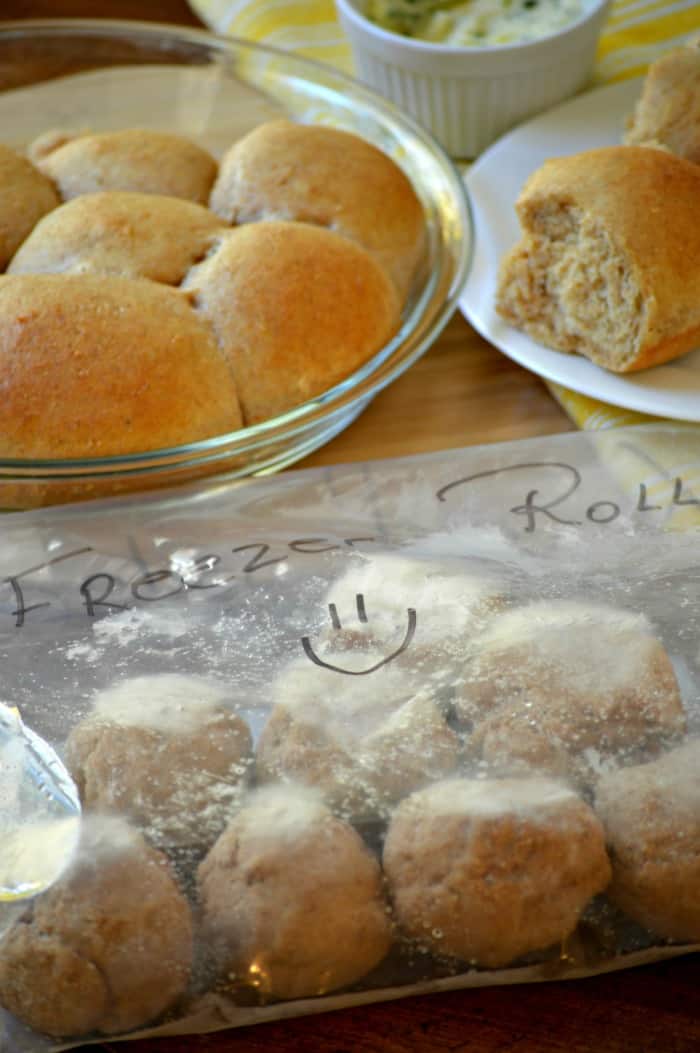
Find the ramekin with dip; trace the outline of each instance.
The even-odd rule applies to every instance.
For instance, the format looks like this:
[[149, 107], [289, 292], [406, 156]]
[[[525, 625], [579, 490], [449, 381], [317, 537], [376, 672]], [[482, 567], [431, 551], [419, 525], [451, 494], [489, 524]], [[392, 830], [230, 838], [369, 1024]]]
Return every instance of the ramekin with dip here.
[[512, 126], [560, 102], [585, 87], [594, 63], [598, 40], [611, 0], [377, 0], [335, 0], [340, 22], [349, 39], [359, 78], [401, 107], [428, 129], [454, 158], [473, 158]]
[[369, 0], [366, 13], [370, 19], [387, 30], [419, 39], [460, 47], [503, 45], [538, 39], [562, 29], [580, 17], [583, 11], [582, 0], [468, 0], [458, 3], [442, 0]]

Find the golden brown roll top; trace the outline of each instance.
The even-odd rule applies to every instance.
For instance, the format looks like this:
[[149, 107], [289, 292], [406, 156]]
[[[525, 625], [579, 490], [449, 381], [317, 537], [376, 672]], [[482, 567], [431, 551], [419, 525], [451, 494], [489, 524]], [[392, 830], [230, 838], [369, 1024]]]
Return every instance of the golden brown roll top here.
[[[225, 434], [280, 414], [328, 390], [366, 362], [389, 341], [399, 327], [402, 298], [423, 247], [424, 214], [409, 182], [394, 162], [358, 136], [281, 121], [264, 126], [233, 148], [220, 176], [219, 194], [233, 193], [236, 158], [240, 156], [250, 187], [264, 190], [262, 204], [238, 207], [233, 199], [221, 210], [227, 220], [197, 202], [208, 202], [218, 165], [196, 144], [177, 136], [138, 128], [97, 134], [48, 132], [30, 146], [36, 166], [8, 150], [0, 153], [0, 251], [7, 274], [0, 278], [0, 377], [4, 386], [0, 458], [83, 458], [145, 452]], [[255, 220], [231, 231], [227, 219]], [[280, 150], [290, 156], [282, 177]]]
[[527, 180], [516, 206], [524, 236], [502, 263], [496, 305], [503, 318], [551, 348], [583, 354], [605, 368], [619, 372], [638, 370], [675, 358], [700, 344], [700, 167], [659, 149], [624, 147], [606, 147], [548, 161]]
[[223, 158], [209, 206], [226, 221], [239, 224], [265, 220], [297, 220], [324, 226], [361, 244], [392, 276], [402, 301], [406, 296], [425, 244], [425, 215], [412, 185], [397, 164], [373, 145], [352, 134], [324, 126], [306, 125], [280, 120], [265, 123], [234, 144]]
[[64, 458], [97, 457], [163, 448], [232, 431], [242, 425], [234, 380], [206, 324], [200, 321], [181, 292], [150, 282], [82, 275], [0, 276], [0, 373], [3, 385], [3, 417], [0, 432], [0, 456], [16, 458]]
[[36, 224], [44, 215], [59, 204], [59, 198], [51, 182], [28, 160], [7, 147], [0, 145], [0, 269], [4, 269], [14, 253]]
[[58, 207], [38, 223], [10, 262], [7, 273], [18, 274], [45, 273], [90, 273], [135, 278], [145, 278], [171, 285], [179, 284], [190, 267], [204, 256], [225, 229], [221, 221], [206, 208], [182, 199], [159, 195], [117, 191], [109, 191], [82, 195]]
[[47, 133], [30, 145], [29, 154], [40, 170], [54, 182], [62, 199], [67, 200], [83, 194], [107, 190], [122, 190], [179, 197], [206, 205], [217, 170], [216, 162], [208, 152], [186, 138], [173, 134], [142, 129], [126, 129], [96, 134]]
[[234, 229], [225, 237], [217, 251], [191, 272], [183, 285], [202, 315], [211, 322], [218, 342], [234, 374], [246, 424], [251, 424], [275, 416], [318, 395], [342, 380], [383, 347], [398, 327], [400, 305], [394, 287], [382, 268], [361, 248], [338, 234], [308, 224], [289, 222], [259, 222]]

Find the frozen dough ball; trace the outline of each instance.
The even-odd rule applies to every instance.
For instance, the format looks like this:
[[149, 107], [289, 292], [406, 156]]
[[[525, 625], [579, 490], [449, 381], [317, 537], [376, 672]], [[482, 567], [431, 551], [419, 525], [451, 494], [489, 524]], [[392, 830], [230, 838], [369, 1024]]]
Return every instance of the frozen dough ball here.
[[631, 918], [660, 936], [675, 940], [700, 940], [700, 740], [695, 739], [649, 763], [619, 770], [601, 778], [596, 788], [595, 808], [604, 825], [613, 868], [613, 876], [608, 895]]
[[[457, 735], [448, 726], [438, 704], [428, 690], [416, 690], [409, 676], [387, 665], [367, 676], [345, 675], [302, 660], [287, 667], [279, 676], [273, 693], [274, 704], [257, 746], [256, 770], [259, 781], [293, 781], [317, 788], [328, 805], [344, 816], [355, 820], [376, 818], [385, 814], [393, 802], [425, 783], [452, 773], [458, 762], [460, 744]], [[361, 668], [363, 657], [348, 653], [338, 656], [345, 666]]]
[[545, 735], [568, 751], [577, 754], [587, 751], [606, 757], [632, 758], [684, 733], [685, 718], [678, 685], [670, 658], [644, 615], [604, 606], [564, 601], [537, 602], [499, 615], [474, 643], [473, 658], [456, 702], [456, 715], [465, 724], [475, 726], [492, 714]]
[[382, 960], [392, 943], [392, 927], [383, 893], [380, 867], [356, 832], [328, 811], [313, 793], [295, 787], [259, 789], [239, 812], [200, 865], [198, 875], [204, 937], [222, 972], [232, 984], [254, 986], [265, 997], [289, 999], [323, 994], [361, 979]]
[[59, 198], [52, 184], [32, 163], [4, 145], [0, 145], [0, 271], [4, 269], [18, 247], [41, 218], [59, 204]]
[[143, 129], [124, 129], [94, 134], [46, 133], [30, 146], [29, 154], [41, 172], [54, 182], [62, 199], [67, 200], [84, 194], [110, 190], [130, 191], [184, 198], [206, 206], [217, 171], [216, 161], [208, 152], [189, 140], [178, 135]]
[[[329, 588], [324, 603], [335, 610], [341, 630], [327, 629], [323, 637], [329, 647], [353, 646], [376, 654], [380, 658], [400, 646], [410, 628], [409, 611], [415, 611], [415, 627], [408, 644], [394, 661], [419, 673], [440, 674], [446, 681], [458, 671], [463, 676], [464, 655], [473, 636], [480, 633], [493, 615], [503, 607], [505, 600], [501, 584], [494, 579], [465, 572], [463, 561], [452, 559], [434, 559], [401, 552], [383, 552], [373, 556], [356, 560]], [[361, 595], [362, 601], [358, 611], [358, 599]]]
[[93, 1033], [116, 1034], [148, 1024], [172, 1006], [188, 986], [192, 957], [192, 924], [189, 906], [172, 877], [166, 859], [119, 819], [97, 815], [85, 819], [77, 855], [67, 871], [52, 888], [34, 900], [0, 941], [0, 1004], [31, 1028], [54, 1036], [77, 1037]]
[[98, 693], [91, 714], [72, 730], [66, 744], [66, 760], [87, 809], [120, 813], [128, 817], [159, 847], [207, 848], [215, 840], [239, 802], [251, 761], [251, 736], [247, 723], [235, 711], [230, 690], [224, 685], [198, 677], [173, 674], [133, 677]]
[[356, 135], [323, 125], [306, 125], [280, 120], [266, 122], [235, 143], [225, 155], [211, 197], [211, 208], [226, 220], [239, 224], [273, 219], [302, 221], [326, 227], [362, 245], [392, 277], [402, 301], [407, 296], [425, 246], [425, 219], [423, 208], [408, 178], [396, 163], [376, 147]]
[[506, 710], [486, 719], [477, 726], [465, 744], [465, 759], [475, 766], [480, 773], [486, 772], [497, 776], [538, 774], [566, 780], [575, 785], [588, 785], [594, 776], [583, 760], [569, 752], [560, 741], [528, 724], [519, 711]]
[[197, 204], [177, 198], [151, 194], [109, 191], [82, 195], [58, 207], [40, 221], [12, 259], [7, 271], [12, 274], [61, 273], [112, 275], [128, 278], [143, 278], [178, 286], [190, 267], [204, 257], [222, 230], [221, 221], [211, 212]]
[[437, 953], [493, 968], [507, 965], [522, 956], [562, 941], [574, 930], [588, 901], [608, 884], [610, 872], [601, 825], [591, 809], [569, 789], [557, 781], [540, 778], [518, 779], [446, 780], [415, 793], [401, 803], [392, 818], [385, 842], [383, 860], [398, 923], [407, 936]]

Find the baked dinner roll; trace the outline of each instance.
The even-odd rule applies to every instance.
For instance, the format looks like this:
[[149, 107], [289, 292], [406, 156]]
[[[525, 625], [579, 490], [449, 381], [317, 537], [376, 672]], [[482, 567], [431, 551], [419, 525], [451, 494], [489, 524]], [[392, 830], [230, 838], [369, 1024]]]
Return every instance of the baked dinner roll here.
[[700, 163], [700, 41], [692, 45], [674, 49], [650, 65], [641, 93], [623, 139], [626, 144], [660, 146], [695, 163]]
[[408, 179], [393, 160], [359, 136], [325, 126], [297, 124], [284, 120], [266, 122], [234, 144], [223, 158], [209, 206], [227, 221], [239, 224], [264, 220], [297, 220], [320, 225], [352, 239], [368, 250], [393, 278], [401, 300], [405, 300], [424, 247], [425, 223], [424, 211]]
[[29, 161], [0, 143], [0, 270], [4, 270], [17, 248], [43, 216], [60, 203], [52, 183]]
[[622, 373], [642, 369], [678, 357], [700, 345], [700, 167], [665, 151], [634, 146], [602, 148], [548, 161], [528, 179], [516, 205], [524, 236], [503, 260], [498, 281], [496, 308], [504, 320], [550, 348], [582, 354], [608, 370]]
[[84, 819], [78, 851], [74, 862], [54, 886], [33, 901], [0, 941], [0, 1004], [32, 1029], [59, 1037], [79, 1037], [93, 1033], [116, 1034], [148, 1024], [172, 1006], [188, 987], [192, 958], [192, 924], [189, 906], [173, 879], [165, 857], [145, 844], [143, 838], [118, 819], [97, 816]]
[[0, 374], [3, 378], [0, 456], [14, 458], [65, 458], [96, 457], [159, 449], [235, 430], [242, 425], [235, 383], [208, 327], [200, 321], [181, 292], [152, 282], [84, 275], [9, 275], [0, 277]]
[[[416, 788], [453, 772], [458, 762], [460, 743], [427, 687], [421, 690], [413, 677], [392, 666], [381, 667], [369, 676], [345, 675], [302, 659], [284, 668], [273, 690], [273, 706], [256, 748], [256, 775], [261, 782], [277, 781], [296, 782], [317, 788], [328, 805], [351, 821], [373, 820], [387, 814], [391, 805]], [[323, 658], [346, 669], [365, 670], [369, 664], [362, 654], [321, 652]]]
[[413, 794], [400, 804], [391, 820], [384, 846], [383, 861], [398, 924], [407, 936], [433, 952], [491, 968], [506, 966], [523, 955], [548, 948], [571, 934], [589, 900], [604, 889], [611, 877], [602, 828], [592, 810], [570, 790], [553, 779], [524, 779], [445, 780]]
[[293, 999], [323, 994], [361, 979], [383, 959], [392, 943], [392, 927], [384, 897], [380, 866], [353, 829], [332, 815], [311, 792], [289, 787], [258, 790], [229, 825], [198, 869], [203, 938], [218, 968], [232, 986], [256, 987], [263, 997]]
[[38, 223], [6, 268], [10, 274], [63, 273], [117, 275], [128, 278], [145, 278], [171, 285], [179, 284], [190, 267], [205, 256], [222, 230], [222, 223], [213, 213], [199, 205], [179, 198], [119, 191], [108, 191], [80, 196], [55, 209]]
[[94, 134], [46, 133], [29, 146], [29, 154], [40, 170], [54, 182], [62, 199], [67, 200], [83, 194], [107, 190], [118, 190], [157, 194], [188, 199], [206, 205], [217, 170], [216, 162], [208, 152], [186, 138], [173, 134], [141, 129], [125, 129]]
[[488, 736], [502, 734], [499, 750], [503, 755], [503, 733], [516, 739], [529, 730], [547, 738], [553, 763], [561, 749], [573, 755], [585, 754], [591, 763], [611, 759], [629, 761], [655, 751], [685, 731], [685, 716], [673, 667], [666, 651], [644, 615], [612, 607], [568, 601], [539, 601], [496, 616], [482, 635], [474, 641], [471, 661], [455, 699], [455, 713], [465, 726], [473, 725], [481, 749], [488, 745]]
[[255, 222], [230, 231], [204, 263], [192, 269], [181, 287], [189, 291], [193, 303], [212, 326], [221, 349], [233, 372], [246, 425], [273, 417], [324, 392], [363, 364], [389, 340], [399, 325], [399, 306], [396, 291], [381, 267], [361, 247], [335, 233], [305, 223], [283, 222]]
[[650, 763], [613, 772], [601, 778], [596, 788], [595, 808], [604, 825], [613, 867], [613, 876], [608, 895], [620, 908], [641, 925], [668, 939], [700, 941], [700, 740], [695, 739]]
[[252, 759], [250, 731], [244, 719], [235, 712], [230, 691], [220, 684], [201, 677], [167, 673], [129, 678], [97, 693], [91, 713], [72, 730], [65, 745], [65, 761], [78, 787], [84, 809], [122, 814], [139, 827], [152, 843], [161, 848], [209, 848], [238, 804]]

